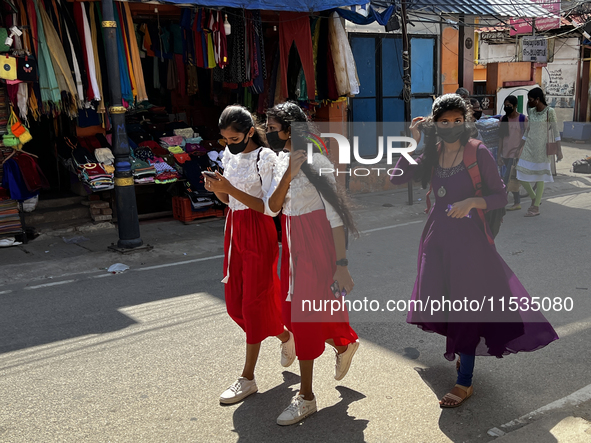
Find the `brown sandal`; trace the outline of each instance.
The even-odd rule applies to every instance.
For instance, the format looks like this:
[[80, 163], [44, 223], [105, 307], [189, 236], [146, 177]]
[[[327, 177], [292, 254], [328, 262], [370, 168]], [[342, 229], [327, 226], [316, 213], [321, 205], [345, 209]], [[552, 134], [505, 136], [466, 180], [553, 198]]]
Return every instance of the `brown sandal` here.
[[473, 386], [467, 387], [460, 385], [456, 384], [455, 387], [463, 390], [467, 395], [463, 398], [458, 396], [450, 393], [448, 393], [443, 397], [441, 401], [448, 400], [455, 401], [455, 404], [448, 405], [440, 403], [440, 408], [457, 408], [469, 398], [473, 395]]
[[531, 206], [528, 210], [526, 214], [523, 216], [528, 217], [540, 216], [539, 206]]

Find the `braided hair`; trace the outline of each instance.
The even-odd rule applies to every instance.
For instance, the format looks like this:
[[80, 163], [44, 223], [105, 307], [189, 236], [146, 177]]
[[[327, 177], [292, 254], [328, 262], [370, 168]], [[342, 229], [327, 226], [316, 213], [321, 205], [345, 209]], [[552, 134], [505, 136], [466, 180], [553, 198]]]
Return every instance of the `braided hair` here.
[[[336, 190], [326, 176], [321, 175], [316, 169], [306, 162], [301, 165], [301, 170], [320, 194], [335, 210], [342, 220], [345, 226], [356, 238], [359, 234], [353, 218], [347, 196], [341, 187], [337, 185]], [[290, 101], [277, 105], [266, 111], [267, 119], [272, 119], [280, 124], [282, 131], [286, 131], [291, 128], [292, 136], [304, 136], [304, 132], [315, 132], [312, 124], [301, 108], [294, 102]], [[292, 149], [304, 149], [305, 143], [299, 144], [292, 143]], [[292, 128], [290, 123], [307, 123], [307, 125], [297, 125], [297, 128]], [[302, 128], [305, 126], [307, 131]]]

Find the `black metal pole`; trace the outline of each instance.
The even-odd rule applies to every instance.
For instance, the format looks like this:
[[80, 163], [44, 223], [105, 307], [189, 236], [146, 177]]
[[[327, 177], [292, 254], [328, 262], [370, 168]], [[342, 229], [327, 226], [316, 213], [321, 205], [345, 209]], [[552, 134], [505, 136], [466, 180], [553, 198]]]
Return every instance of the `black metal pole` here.
[[464, 67], [465, 59], [465, 18], [464, 14], [460, 14], [458, 23], [459, 29], [458, 44], [459, 42], [458, 51], [458, 79], [459, 87], [464, 87], [464, 75], [465, 65]]
[[130, 159], [130, 150], [125, 125], [125, 114], [126, 110], [122, 103], [119, 67], [119, 59], [114, 11], [113, 0], [102, 0], [102, 6], [103, 20], [102, 24], [110, 89], [110, 104], [109, 111], [113, 127], [112, 142], [113, 152], [115, 159], [115, 172], [114, 176], [119, 238], [118, 247], [128, 249], [142, 246], [143, 242], [140, 236], [139, 222], [133, 178]]
[[[401, 26], [403, 50], [402, 56], [403, 66], [403, 94], [404, 108], [405, 130], [407, 137], [409, 134], [409, 130], [407, 126], [411, 121], [411, 89], [410, 66], [409, 43], [407, 29], [407, 11], [406, 4], [407, 0], [402, 0], [401, 5]], [[412, 180], [408, 182], [408, 204], [412, 205], [414, 200], [413, 193], [413, 185]]]

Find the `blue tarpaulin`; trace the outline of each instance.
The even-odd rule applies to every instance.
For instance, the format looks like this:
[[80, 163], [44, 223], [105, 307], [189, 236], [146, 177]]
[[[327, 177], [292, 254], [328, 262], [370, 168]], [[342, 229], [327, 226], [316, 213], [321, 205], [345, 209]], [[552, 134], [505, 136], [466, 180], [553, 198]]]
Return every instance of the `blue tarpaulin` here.
[[314, 12], [334, 9], [340, 7], [358, 5], [367, 1], [362, 0], [165, 0], [165, 3], [182, 4], [189, 4], [199, 6], [215, 8], [227, 7], [236, 8], [242, 8], [252, 10], [258, 9], [263, 10], [286, 11], [309, 12]]
[[337, 9], [336, 12], [342, 17], [347, 20], [359, 25], [367, 25], [377, 21], [380, 25], [385, 26], [390, 19], [394, 10], [394, 6], [390, 5], [383, 13], [379, 13], [372, 7], [370, 7], [370, 12], [367, 17], [350, 10], [344, 9]]

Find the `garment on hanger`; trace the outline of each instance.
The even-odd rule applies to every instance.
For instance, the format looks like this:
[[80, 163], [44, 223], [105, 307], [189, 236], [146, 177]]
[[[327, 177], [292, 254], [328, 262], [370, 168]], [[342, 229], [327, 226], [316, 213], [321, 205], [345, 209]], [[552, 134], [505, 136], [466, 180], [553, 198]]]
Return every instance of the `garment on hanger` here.
[[280, 51], [280, 63], [282, 80], [281, 89], [281, 93], [284, 97], [288, 96], [287, 78], [289, 54], [293, 43], [295, 44], [303, 67], [307, 85], [310, 91], [315, 91], [314, 70], [313, 51], [309, 17], [308, 13], [288, 12], [281, 11], [279, 15], [280, 23], [279, 27]]

